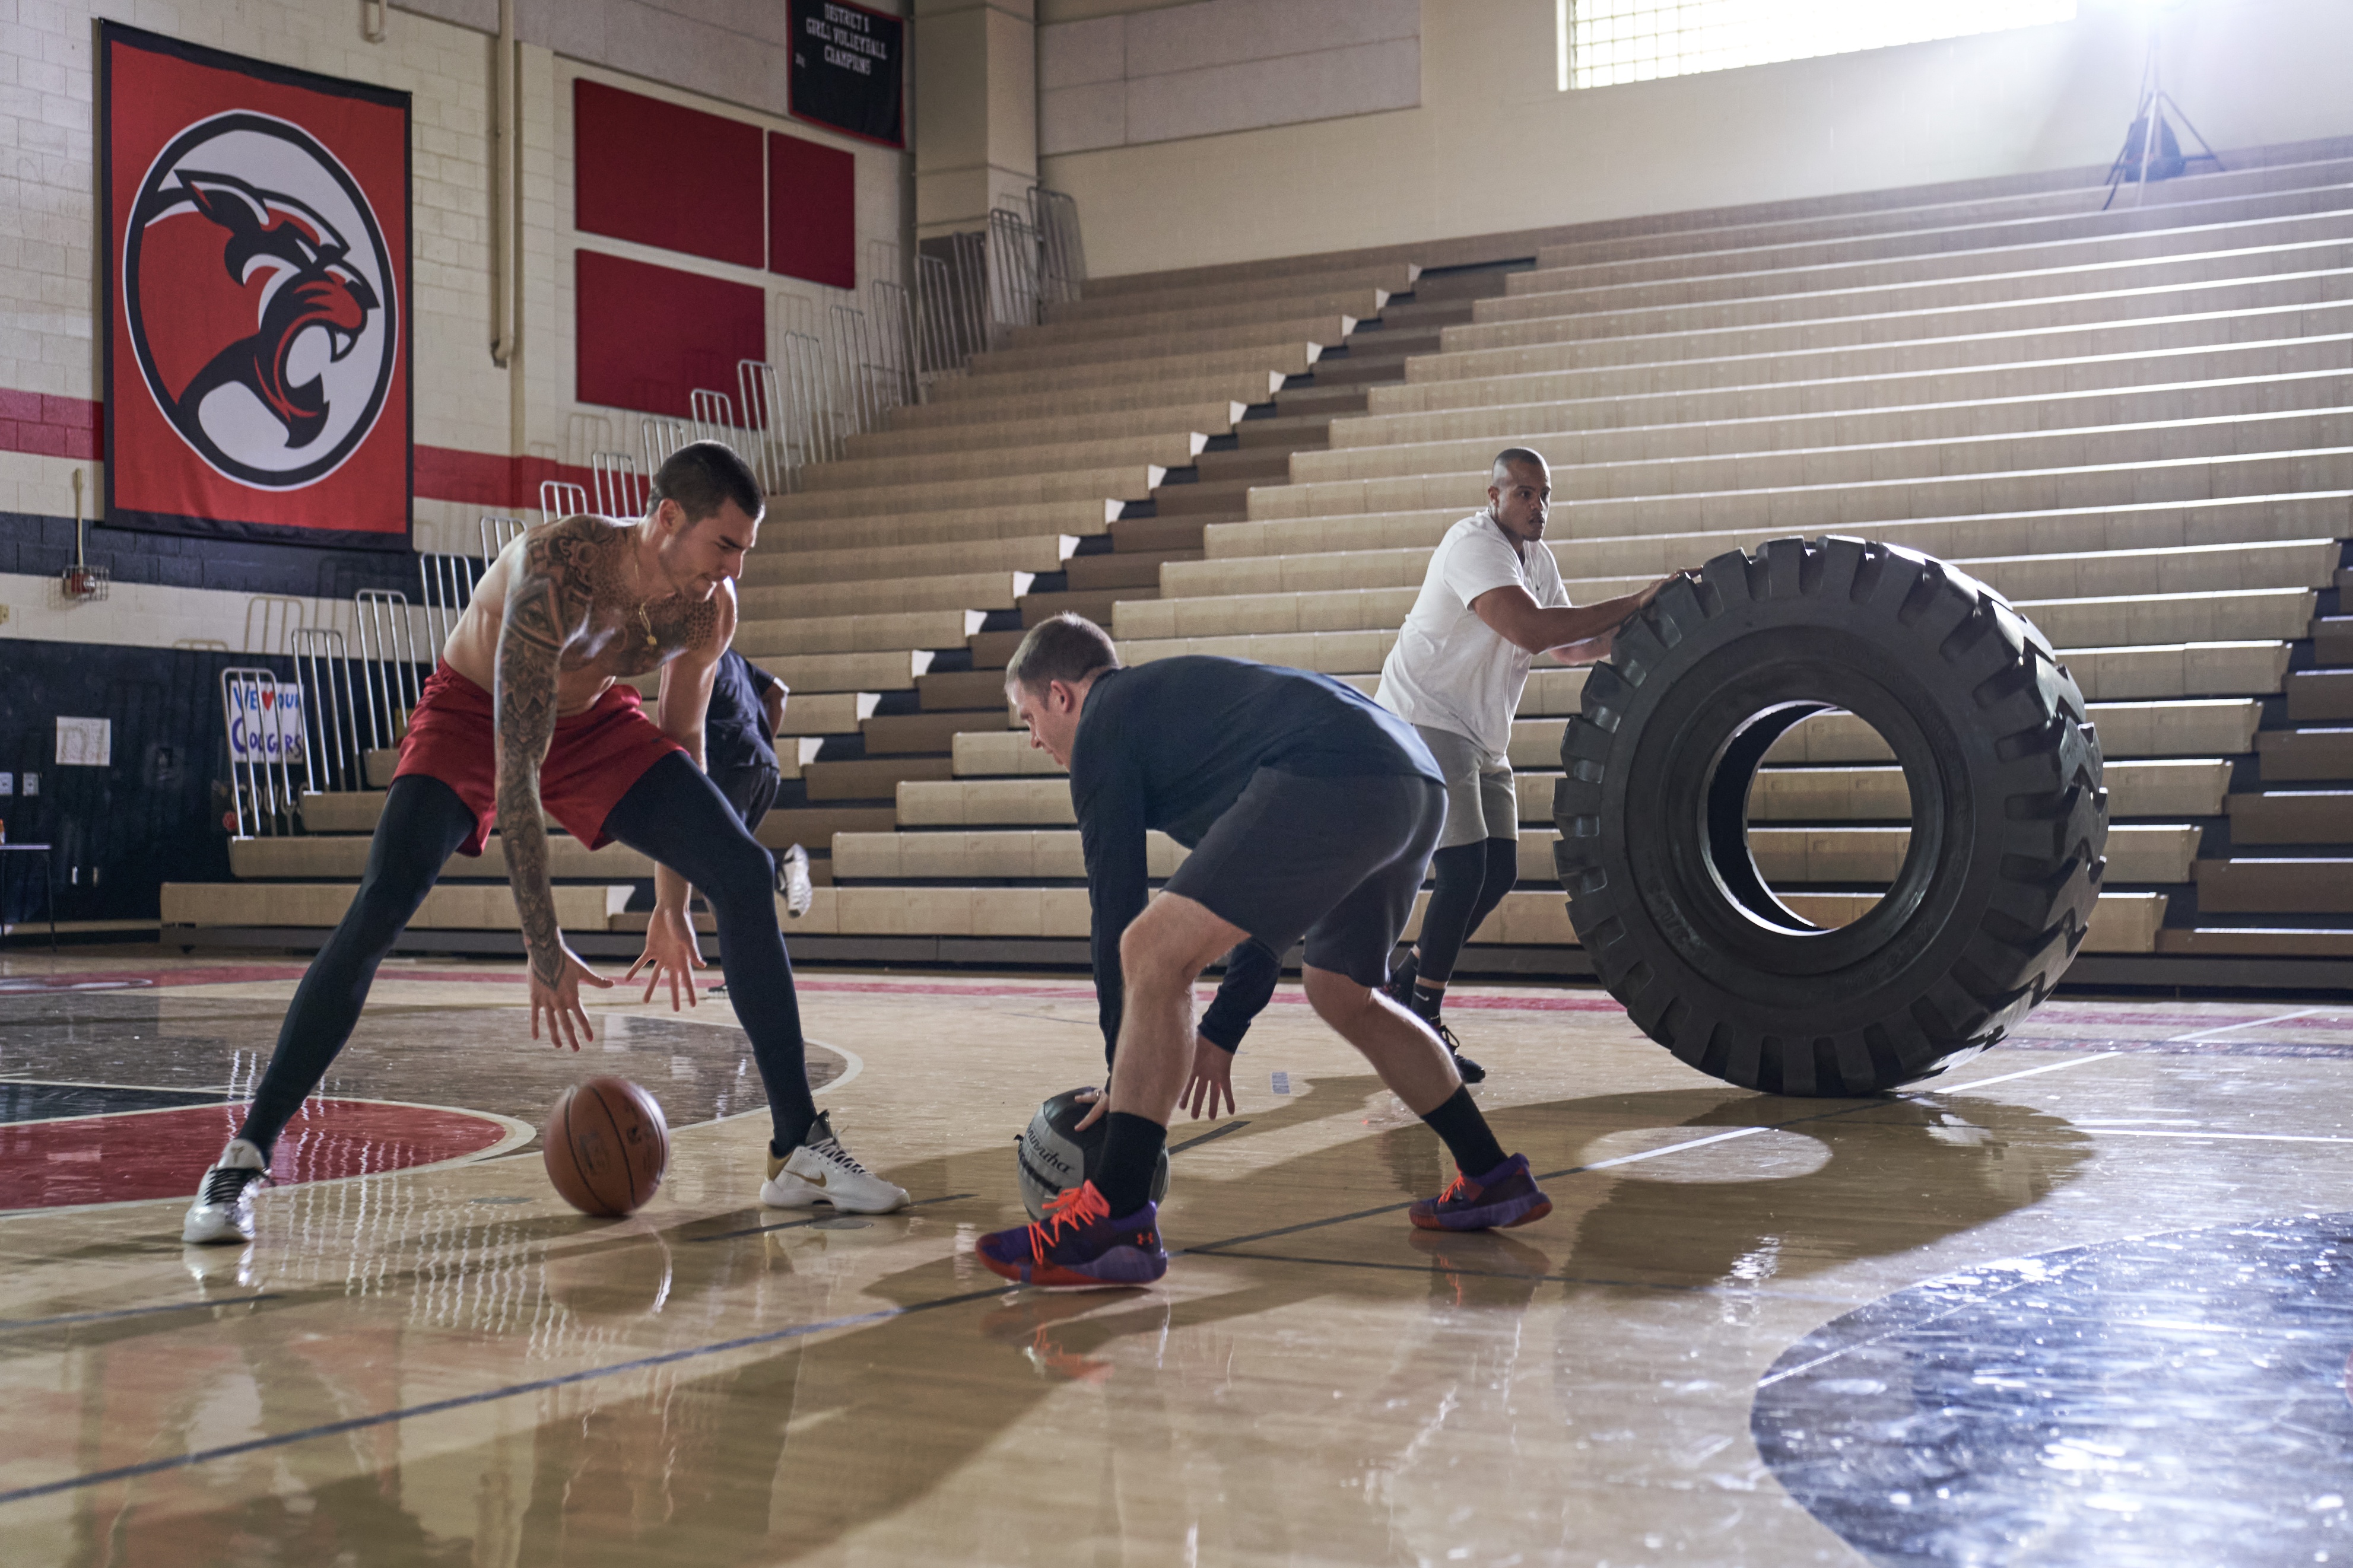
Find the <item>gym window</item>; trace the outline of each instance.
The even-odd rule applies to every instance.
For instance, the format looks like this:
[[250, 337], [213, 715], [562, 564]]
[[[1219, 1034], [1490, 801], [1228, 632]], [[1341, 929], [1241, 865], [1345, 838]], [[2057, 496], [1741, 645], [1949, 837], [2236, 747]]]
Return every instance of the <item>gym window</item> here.
[[1556, 0], [1557, 87], [1566, 90], [1869, 49], [2072, 20], [2078, 0]]

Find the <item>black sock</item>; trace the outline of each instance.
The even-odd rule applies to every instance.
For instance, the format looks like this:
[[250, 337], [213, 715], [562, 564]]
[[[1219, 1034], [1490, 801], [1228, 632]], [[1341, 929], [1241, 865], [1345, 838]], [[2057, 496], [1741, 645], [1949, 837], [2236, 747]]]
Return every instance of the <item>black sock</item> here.
[[1410, 1006], [1415, 1015], [1425, 1022], [1434, 1025], [1440, 1020], [1445, 992], [1443, 985], [1432, 987], [1418, 980], [1410, 991]]
[[1461, 1173], [1473, 1176], [1482, 1175], [1504, 1163], [1506, 1156], [1466, 1088], [1459, 1088], [1451, 1097], [1420, 1118], [1443, 1140]]
[[1149, 1119], [1113, 1110], [1108, 1114], [1103, 1153], [1094, 1182], [1113, 1217], [1124, 1217], [1141, 1209], [1149, 1201], [1153, 1178], [1166, 1138], [1166, 1128]]

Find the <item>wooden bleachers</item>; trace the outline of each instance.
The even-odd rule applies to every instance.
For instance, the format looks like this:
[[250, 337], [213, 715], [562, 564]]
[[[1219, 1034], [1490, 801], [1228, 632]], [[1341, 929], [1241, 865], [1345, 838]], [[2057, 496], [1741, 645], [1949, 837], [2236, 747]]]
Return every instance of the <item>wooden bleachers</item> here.
[[[2051, 637], [2089, 697], [2108, 759], [2115, 829], [2084, 975], [2257, 984], [2344, 984], [2353, 954], [2353, 626], [2339, 611], [2353, 531], [2353, 143], [2228, 153], [2228, 170], [2129, 191], [2105, 212], [2097, 171], [2073, 171], [1098, 281], [821, 468], [773, 508], [744, 583], [744, 649], [795, 687], [791, 728], [824, 702], [860, 705], [807, 725], [800, 795], [774, 832], [830, 852], [831, 888], [790, 934], [807, 952], [1071, 959], [1088, 922], [1066, 785], [1007, 725], [998, 671], [1024, 626], [1068, 606], [1110, 625], [1130, 661], [1208, 651], [1317, 668], [1369, 689], [1440, 535], [1481, 502], [1494, 450], [1533, 445], [1553, 463], [1552, 544], [1580, 602], [1782, 534], [1852, 531], [1947, 556], [2007, 595]], [[1828, 923], [1853, 918], [1901, 859], [1907, 805], [1883, 745], [1851, 719], [1826, 714], [1783, 738], [1752, 796], [1753, 852], [1794, 910]], [[1472, 941], [1472, 971], [1581, 971], [1550, 863], [1551, 774], [1583, 673], [1539, 668], [1514, 731], [1524, 831], [1521, 887]], [[1183, 852], [1156, 843], [1155, 876]]]

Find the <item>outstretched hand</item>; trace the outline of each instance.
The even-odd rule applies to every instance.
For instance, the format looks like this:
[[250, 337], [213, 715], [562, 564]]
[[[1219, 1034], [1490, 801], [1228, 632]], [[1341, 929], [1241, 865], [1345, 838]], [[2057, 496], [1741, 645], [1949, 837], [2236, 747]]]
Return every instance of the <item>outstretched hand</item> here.
[[662, 981], [668, 980], [674, 1012], [680, 1011], [682, 981], [684, 1006], [699, 1005], [693, 971], [706, 966], [700, 954], [698, 939], [685, 910], [657, 909], [649, 921], [644, 951], [623, 978], [634, 983], [640, 970], [646, 970], [647, 983], [642, 1001], [650, 1003]]
[[549, 1042], [559, 1050], [568, 1044], [576, 1053], [582, 1038], [595, 1040], [593, 1027], [579, 999], [579, 987], [584, 982], [599, 988], [611, 988], [614, 983], [598, 974], [567, 947], [558, 944], [562, 971], [554, 984], [545, 979], [535, 958], [532, 963], [530, 985], [531, 1027], [533, 1039], [539, 1039], [543, 1013], [546, 1017]]
[[1657, 580], [1640, 592], [1636, 596], [1634, 608], [1637, 612], [1649, 606], [1665, 588], [1678, 582], [1691, 578], [1694, 574], [1687, 571], [1676, 571]]
[[1197, 1036], [1191, 1073], [1177, 1103], [1187, 1110], [1191, 1119], [1198, 1120], [1206, 1113], [1212, 1121], [1219, 1117], [1221, 1099], [1225, 1113], [1234, 1111], [1235, 1103], [1231, 1082], [1233, 1053], [1218, 1047], [1205, 1037]]

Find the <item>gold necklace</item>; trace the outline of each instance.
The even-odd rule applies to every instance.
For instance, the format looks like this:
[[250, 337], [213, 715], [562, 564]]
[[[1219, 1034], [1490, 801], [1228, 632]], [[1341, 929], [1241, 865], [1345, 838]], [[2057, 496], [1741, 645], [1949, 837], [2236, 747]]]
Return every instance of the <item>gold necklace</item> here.
[[646, 638], [646, 648], [650, 650], [659, 647], [659, 641], [651, 626], [645, 601], [642, 597], [641, 579], [635, 563], [636, 559], [633, 549], [628, 557], [632, 579], [633, 593], [639, 595], [636, 607], [636, 613]]

